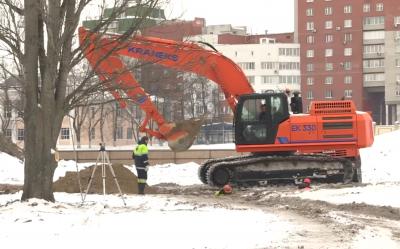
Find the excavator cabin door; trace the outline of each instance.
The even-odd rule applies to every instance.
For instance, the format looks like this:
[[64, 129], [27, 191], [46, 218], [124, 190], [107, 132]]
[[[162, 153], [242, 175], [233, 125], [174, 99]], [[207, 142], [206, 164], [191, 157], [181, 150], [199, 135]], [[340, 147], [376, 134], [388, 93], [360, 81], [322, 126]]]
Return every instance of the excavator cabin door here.
[[262, 94], [250, 94], [241, 96], [237, 105], [234, 124], [235, 124], [235, 144], [274, 144], [279, 125], [282, 122], [289, 118], [288, 103], [286, 95], [282, 93], [264, 93]]

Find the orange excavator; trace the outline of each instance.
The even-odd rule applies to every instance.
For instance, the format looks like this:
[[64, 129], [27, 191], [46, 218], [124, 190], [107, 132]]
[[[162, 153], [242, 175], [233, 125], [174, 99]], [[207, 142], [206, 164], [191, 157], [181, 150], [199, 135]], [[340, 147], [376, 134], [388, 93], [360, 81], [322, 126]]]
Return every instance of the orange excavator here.
[[[228, 103], [234, 112], [234, 122], [236, 151], [249, 153], [247, 155], [208, 160], [199, 167], [199, 177], [202, 182], [214, 186], [222, 186], [228, 183], [238, 185], [287, 181], [300, 182], [306, 178], [335, 182], [361, 181], [361, 164], [358, 149], [370, 146], [373, 142], [372, 118], [368, 113], [357, 111], [353, 102], [349, 100], [335, 101], [312, 101], [309, 113], [302, 113], [301, 97], [293, 97], [289, 106], [287, 94], [277, 92], [255, 93], [242, 70], [231, 60], [215, 50], [212, 46], [208, 48], [192, 42], [180, 42], [150, 37], [134, 36], [130, 40], [121, 42], [118, 35], [102, 35], [80, 28], [79, 33], [80, 42], [84, 48], [83, 52], [93, 69], [117, 99], [125, 97], [137, 103], [146, 114], [146, 118], [141, 125], [140, 130], [158, 138], [166, 140], [173, 151], [183, 151], [189, 149], [201, 125], [201, 120], [190, 120], [178, 122], [169, 122], [158, 112], [156, 107], [124, 63], [123, 57], [135, 58], [174, 69], [198, 74], [211, 80], [220, 86]], [[150, 118], [158, 124], [156, 129], [147, 128]]]

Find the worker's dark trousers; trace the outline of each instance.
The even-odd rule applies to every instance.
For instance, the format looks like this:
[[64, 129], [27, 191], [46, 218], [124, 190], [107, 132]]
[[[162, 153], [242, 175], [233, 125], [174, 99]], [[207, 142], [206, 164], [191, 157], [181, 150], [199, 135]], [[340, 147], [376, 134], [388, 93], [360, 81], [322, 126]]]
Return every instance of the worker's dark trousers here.
[[138, 177], [138, 194], [142, 194], [143, 196], [145, 188], [147, 179], [147, 174], [146, 170], [142, 169], [137, 169]]

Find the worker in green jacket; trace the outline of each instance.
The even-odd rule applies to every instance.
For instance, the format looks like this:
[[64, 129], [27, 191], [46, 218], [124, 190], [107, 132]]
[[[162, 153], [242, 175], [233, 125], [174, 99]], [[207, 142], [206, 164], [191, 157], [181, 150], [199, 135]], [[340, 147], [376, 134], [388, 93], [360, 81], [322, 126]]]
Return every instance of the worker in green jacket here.
[[138, 182], [138, 194], [139, 194], [143, 195], [144, 193], [145, 188], [147, 179], [147, 173], [149, 165], [148, 156], [148, 148], [147, 146], [149, 138], [147, 136], [143, 136], [139, 141], [137, 146], [133, 152], [132, 156], [133, 156], [137, 172]]

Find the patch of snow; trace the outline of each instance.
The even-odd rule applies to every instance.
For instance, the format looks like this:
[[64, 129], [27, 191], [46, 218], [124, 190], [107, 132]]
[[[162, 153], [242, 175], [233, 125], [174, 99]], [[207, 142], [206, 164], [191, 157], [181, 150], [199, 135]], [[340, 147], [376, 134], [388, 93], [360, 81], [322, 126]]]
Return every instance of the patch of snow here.
[[362, 173], [363, 183], [371, 183], [394, 182], [400, 182], [400, 130], [392, 132], [383, 134], [375, 137], [374, 143], [371, 147], [360, 150], [361, 159], [362, 163]]
[[390, 230], [378, 227], [366, 227], [357, 234], [352, 246], [352, 248], [356, 249], [375, 248], [396, 249], [400, 248], [400, 243], [395, 241], [392, 239], [393, 235]]
[[[120, 199], [116, 196], [107, 195], [107, 209], [100, 202], [104, 198], [100, 195], [90, 195], [91, 201], [86, 202], [81, 206], [79, 202], [79, 196], [75, 194], [56, 193], [57, 203], [50, 203], [40, 200], [32, 199], [27, 202], [16, 202], [1, 208], [0, 216], [0, 242], [5, 245], [14, 245], [18, 242], [18, 247], [39, 245], [43, 248], [57, 247], [58, 248], [68, 248], [75, 247], [79, 239], [79, 247], [102, 248], [110, 247], [115, 248], [132, 245], [136, 248], [265, 248], [275, 244], [279, 244], [295, 232], [290, 222], [256, 209], [246, 209], [236, 208], [232, 206], [220, 207], [183, 202], [179, 199], [156, 196], [127, 196], [127, 207], [123, 207]], [[15, 199], [17, 194], [0, 196], [0, 203], [4, 203], [6, 199]], [[25, 236], [21, 241], [21, 234]]]
[[24, 163], [20, 160], [6, 153], [0, 152], [0, 160], [1, 164], [0, 169], [0, 183], [5, 184], [9, 184], [22, 185], [24, 181]]

